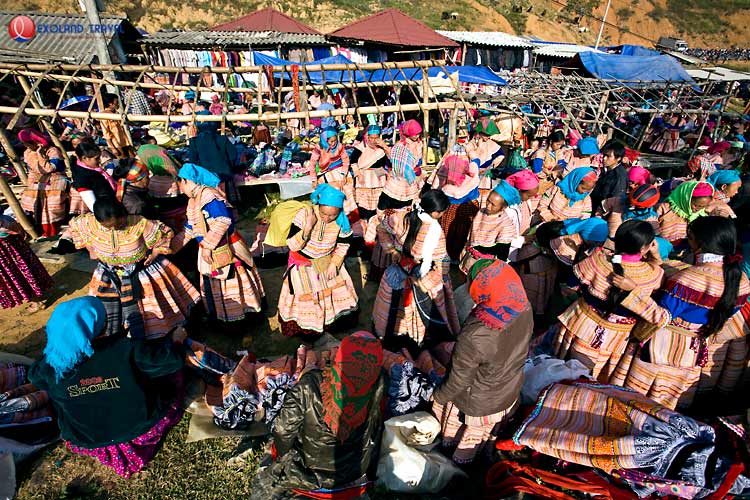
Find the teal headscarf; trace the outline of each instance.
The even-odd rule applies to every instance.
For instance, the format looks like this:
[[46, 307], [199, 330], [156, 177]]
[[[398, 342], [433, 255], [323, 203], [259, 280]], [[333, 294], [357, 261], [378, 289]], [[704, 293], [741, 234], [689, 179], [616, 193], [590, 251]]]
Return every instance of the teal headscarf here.
[[337, 142], [333, 149], [335, 149], [338, 145], [338, 131], [333, 128], [327, 128], [321, 133], [320, 138], [320, 142], [319, 140], [320, 147], [327, 151], [331, 150], [331, 148], [327, 142], [329, 138], [333, 137], [337, 137]]
[[590, 192], [582, 193], [578, 193], [577, 190], [579, 185], [585, 177], [594, 172], [592, 168], [586, 167], [581, 167], [573, 170], [560, 181], [557, 184], [561, 191], [570, 201], [569, 206], [573, 206], [577, 202], [582, 200], [589, 196]]
[[217, 175], [201, 166], [191, 163], [185, 163], [179, 171], [178, 176], [183, 179], [189, 180], [197, 184], [215, 188], [220, 184], [221, 180]]
[[732, 169], [730, 170], [718, 170], [709, 176], [707, 180], [713, 187], [717, 189], [721, 186], [735, 183], [741, 180], [739, 172], [736, 170]]
[[497, 193], [504, 199], [508, 206], [520, 205], [521, 201], [520, 194], [518, 190], [514, 187], [504, 180], [500, 180], [498, 185], [493, 190], [493, 192]]
[[311, 195], [312, 204], [330, 206], [341, 209], [336, 221], [340, 228], [342, 233], [350, 233], [351, 229], [349, 221], [343, 210], [344, 202], [346, 197], [344, 193], [326, 183], [323, 183], [318, 185], [314, 192]]
[[74, 299], [60, 304], [55, 308], [46, 325], [47, 343], [44, 352], [46, 362], [54, 369], [57, 381], [61, 379], [65, 374], [79, 363], [92, 356], [94, 352], [90, 341], [104, 330], [106, 322], [106, 312], [103, 304], [99, 298], [88, 296]]

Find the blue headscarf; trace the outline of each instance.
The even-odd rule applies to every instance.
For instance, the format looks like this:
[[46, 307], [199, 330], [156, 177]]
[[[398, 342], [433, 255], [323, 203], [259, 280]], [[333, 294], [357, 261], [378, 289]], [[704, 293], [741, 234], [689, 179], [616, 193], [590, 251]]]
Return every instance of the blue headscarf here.
[[609, 232], [607, 222], [600, 218], [596, 217], [586, 219], [574, 218], [565, 220], [563, 233], [568, 235], [579, 234], [584, 240], [597, 243], [603, 243], [607, 239]]
[[320, 183], [311, 195], [311, 200], [313, 204], [318, 205], [332, 206], [340, 209], [336, 222], [339, 226], [344, 234], [352, 232], [349, 221], [343, 210], [344, 202], [346, 197], [344, 193], [326, 183]]
[[189, 180], [197, 184], [198, 184], [214, 188], [218, 187], [218, 186], [221, 181], [217, 175], [201, 166], [191, 163], [185, 163], [179, 171], [178, 176], [183, 179]]
[[338, 131], [334, 128], [327, 128], [322, 131], [320, 138], [320, 142], [319, 140], [320, 147], [327, 151], [331, 149], [328, 143], [328, 139], [332, 137], [337, 137], [337, 142], [335, 147], [338, 146]]
[[90, 341], [104, 330], [106, 322], [106, 311], [103, 304], [99, 298], [90, 296], [84, 296], [60, 304], [55, 308], [46, 325], [47, 343], [44, 352], [46, 361], [53, 369], [58, 381], [70, 370], [79, 363], [93, 355], [94, 351]]
[[718, 170], [709, 176], [707, 180], [714, 188], [718, 189], [720, 186], [735, 183], [741, 180], [739, 172], [736, 170], [732, 169], [730, 170]]
[[575, 203], [584, 199], [591, 193], [587, 192], [582, 194], [577, 192], [577, 189], [582, 180], [588, 175], [593, 172], [593, 169], [588, 167], [581, 167], [573, 170], [559, 182], [557, 184], [562, 193], [570, 200], [569, 205], [572, 207]]
[[380, 126], [376, 125], [369, 125], [367, 129], [366, 134], [369, 135], [376, 135], [380, 136], [381, 134], [381, 130]]
[[514, 187], [504, 180], [500, 180], [498, 185], [493, 190], [493, 192], [497, 193], [504, 199], [508, 206], [520, 205], [521, 201], [520, 194], [518, 190]]

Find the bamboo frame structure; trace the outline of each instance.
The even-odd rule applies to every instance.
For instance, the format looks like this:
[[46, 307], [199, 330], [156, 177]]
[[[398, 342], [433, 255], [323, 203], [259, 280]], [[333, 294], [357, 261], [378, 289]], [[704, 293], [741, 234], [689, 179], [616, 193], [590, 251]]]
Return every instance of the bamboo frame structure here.
[[[644, 136], [634, 137], [618, 123], [618, 115], [637, 114], [649, 117], [649, 124], [658, 113], [679, 113], [700, 116], [724, 113], [713, 106], [716, 102], [726, 102], [728, 94], [715, 95], [711, 84], [697, 90], [692, 82], [628, 82], [587, 78], [576, 75], [550, 75], [533, 72], [503, 75], [507, 82], [496, 95], [469, 95], [447, 69], [444, 60], [429, 61], [337, 64], [325, 65], [308, 64], [275, 66], [197, 67], [146, 65], [0, 64], [0, 81], [14, 80], [26, 94], [19, 104], [0, 106], [0, 115], [12, 116], [0, 134], [4, 150], [11, 147], [6, 135], [22, 116], [38, 119], [57, 147], [63, 146], [52, 125], [58, 118], [76, 118], [86, 120], [114, 120], [136, 125], [149, 124], [166, 128], [171, 124], [194, 124], [204, 122], [220, 122], [222, 133], [228, 123], [240, 121], [262, 122], [280, 127], [283, 120], [304, 119], [308, 126], [312, 118], [357, 116], [361, 123], [364, 115], [398, 114], [403, 120], [405, 113], [422, 115], [425, 155], [430, 131], [429, 113], [434, 110], [445, 121], [444, 111], [448, 113], [449, 138], [456, 138], [457, 112], [463, 110], [472, 121], [470, 110], [485, 110], [518, 116], [531, 125], [533, 120], [553, 120], [580, 131], [586, 128], [599, 133], [606, 127], [621, 133], [640, 145]], [[194, 106], [191, 114], [173, 114], [171, 109], [178, 92], [189, 90], [197, 93], [214, 92], [224, 96], [235, 94], [257, 100], [256, 113], [225, 113], [219, 115], [197, 115]], [[286, 111], [281, 109], [284, 93], [296, 90], [305, 98], [310, 90], [348, 89], [353, 92], [354, 107], [330, 110], [311, 110], [306, 104], [303, 111]], [[169, 96], [165, 114], [143, 115], [127, 113], [135, 90], [168, 92]], [[86, 110], [61, 109], [61, 104], [70, 87], [81, 84], [94, 86], [94, 95]], [[101, 112], [101, 94], [106, 87], [114, 87], [121, 98], [122, 112]], [[436, 93], [427, 70], [438, 67], [453, 87], [452, 92]], [[44, 84], [64, 85], [57, 103], [42, 103], [37, 90]], [[279, 83], [269, 96], [274, 103], [264, 106], [262, 81], [268, 69]], [[395, 90], [396, 102], [388, 105], [378, 102], [374, 89], [390, 87]], [[362, 81], [354, 81], [356, 76], [387, 69], [394, 79], [386, 81], [372, 81], [372, 73]], [[258, 83], [253, 87], [230, 85], [233, 74]], [[289, 84], [294, 71], [298, 71], [302, 85]], [[311, 82], [311, 72], [320, 72], [323, 81]], [[419, 79], [408, 78], [405, 70], [412, 70]], [[19, 176], [25, 182], [23, 168], [18, 164]], [[8, 154], [14, 164], [20, 163], [14, 155]], [[402, 94], [413, 101], [403, 103]], [[358, 96], [357, 90], [367, 92]]]

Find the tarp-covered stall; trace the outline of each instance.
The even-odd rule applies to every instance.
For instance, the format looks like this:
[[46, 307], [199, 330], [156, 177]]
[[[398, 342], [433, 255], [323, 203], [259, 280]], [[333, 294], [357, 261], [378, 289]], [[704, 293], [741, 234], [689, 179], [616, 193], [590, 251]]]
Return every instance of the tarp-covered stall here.
[[605, 54], [594, 52], [581, 52], [561, 67], [568, 71], [582, 71], [588, 76], [610, 81], [633, 82], [683, 82], [694, 83], [693, 79], [675, 59], [667, 55], [655, 56], [633, 56], [610, 54]]

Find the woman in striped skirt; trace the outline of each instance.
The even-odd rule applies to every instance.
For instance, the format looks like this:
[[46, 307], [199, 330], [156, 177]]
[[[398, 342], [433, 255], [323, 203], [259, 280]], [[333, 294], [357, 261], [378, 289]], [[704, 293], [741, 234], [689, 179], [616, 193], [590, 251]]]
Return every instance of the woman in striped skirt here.
[[726, 217], [709, 216], [699, 218], [690, 224], [688, 232], [688, 243], [695, 256], [695, 265], [680, 271], [669, 277], [655, 300], [651, 299], [649, 291], [638, 287], [631, 279], [617, 275], [613, 276], [613, 285], [630, 292], [621, 304], [625, 308], [642, 311], [638, 314], [655, 327], [634, 329], [634, 335], [640, 342], [622, 382], [623, 386], [637, 391], [670, 409], [691, 407], [698, 393], [704, 396], [717, 389], [721, 393], [731, 393], [738, 385], [745, 363], [727, 355], [731, 341], [744, 336], [744, 320], [740, 311], [750, 294], [750, 284], [741, 269], [742, 257], [736, 253], [737, 237], [734, 223]]
[[355, 197], [360, 216], [364, 220], [368, 220], [376, 214], [377, 207], [379, 198], [385, 184], [386, 168], [389, 164], [390, 147], [384, 143], [380, 135], [381, 130], [376, 124], [368, 127], [361, 143], [354, 148], [351, 157], [351, 163], [356, 176]]
[[357, 320], [358, 298], [352, 280], [346, 269], [344, 262], [350, 245], [352, 233], [348, 220], [343, 211], [345, 194], [326, 184], [320, 184], [311, 196], [313, 207], [300, 209], [293, 220], [287, 241], [290, 252], [287, 270], [283, 278], [278, 308], [282, 334], [286, 336], [299, 336], [304, 342], [314, 342], [325, 332], [334, 330]]
[[218, 176], [197, 165], [186, 163], [180, 170], [180, 190], [188, 196], [187, 221], [183, 230], [174, 239], [172, 248], [177, 251], [189, 240], [195, 238], [199, 245], [198, 258], [198, 271], [200, 275], [200, 291], [206, 309], [211, 317], [225, 322], [243, 320], [248, 313], [257, 313], [265, 309], [265, 293], [258, 272], [248, 248], [242, 237], [235, 227], [231, 207], [218, 188], [221, 181]]
[[51, 237], [58, 235], [61, 225], [68, 214], [69, 191], [69, 181], [64, 174], [65, 168], [62, 153], [58, 148], [50, 145], [48, 140], [40, 133], [32, 129], [24, 129], [18, 133], [18, 138], [24, 145], [26, 149], [23, 157], [28, 169], [28, 179], [27, 188], [22, 193], [20, 202], [24, 211], [31, 215], [37, 226], [41, 227], [43, 237]]
[[408, 211], [414, 202], [419, 196], [422, 186], [422, 145], [421, 138], [422, 128], [416, 120], [408, 120], [400, 126], [401, 139], [391, 148], [390, 157], [390, 167], [386, 176], [385, 184], [379, 198], [376, 215], [368, 221], [365, 237], [365, 243], [373, 249], [370, 269], [368, 279], [374, 281], [379, 281], [385, 268], [389, 263], [389, 258], [383, 250], [380, 243], [377, 239], [379, 225], [383, 218], [399, 211]]
[[[591, 168], [582, 168], [574, 170], [543, 195], [532, 221], [532, 227], [551, 222], [560, 222], [570, 219], [588, 219], [591, 215], [591, 201], [589, 195], [596, 182], [596, 176]], [[543, 315], [554, 289], [557, 272], [556, 259], [548, 254], [543, 252], [537, 241], [524, 244], [520, 251], [515, 265], [518, 270], [530, 301], [536, 315]]]
[[601, 248], [573, 267], [573, 272], [581, 284], [581, 297], [559, 317], [560, 327], [554, 330], [553, 354], [562, 359], [577, 359], [592, 371], [592, 376], [604, 383], [608, 383], [620, 359], [625, 352], [631, 331], [638, 317], [640, 310], [630, 310], [619, 305], [625, 293], [609, 284], [609, 277], [614, 273], [626, 276], [636, 282], [639, 288], [650, 293], [661, 286], [663, 272], [652, 225], [644, 221], [630, 220], [620, 226], [615, 235], [615, 254], [611, 255]]
[[359, 216], [356, 203], [353, 180], [350, 174], [350, 159], [343, 144], [339, 141], [338, 132], [334, 129], [326, 129], [321, 134], [319, 143], [314, 148], [308, 166], [310, 173], [314, 180], [313, 187], [321, 183], [326, 183], [345, 194], [346, 198], [344, 206], [344, 212], [352, 222], [359, 220]]
[[86, 214], [73, 219], [61, 238], [71, 239], [77, 249], [87, 248], [92, 257], [99, 261], [89, 286], [89, 295], [99, 297], [104, 304], [107, 314], [106, 335], [116, 335], [125, 329], [132, 338], [158, 338], [164, 336], [177, 327], [186, 323], [192, 307], [200, 300], [200, 294], [173, 264], [163, 257], [171, 253], [170, 244], [173, 232], [162, 223], [148, 220], [136, 215], [128, 216], [123, 206], [110, 198], [99, 198], [94, 205], [94, 213]]
[[409, 348], [415, 358], [421, 351], [458, 334], [459, 326], [449, 271], [450, 265], [445, 245], [445, 238], [438, 220], [449, 205], [448, 197], [440, 191], [429, 190], [411, 212], [397, 212], [383, 219], [378, 229], [378, 238], [391, 263], [382, 277], [373, 308], [375, 333], [383, 340], [384, 348], [397, 353], [403, 348]]

